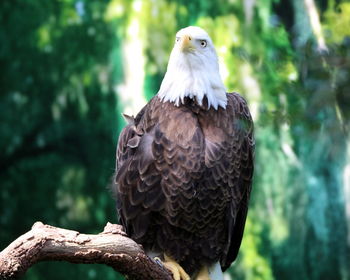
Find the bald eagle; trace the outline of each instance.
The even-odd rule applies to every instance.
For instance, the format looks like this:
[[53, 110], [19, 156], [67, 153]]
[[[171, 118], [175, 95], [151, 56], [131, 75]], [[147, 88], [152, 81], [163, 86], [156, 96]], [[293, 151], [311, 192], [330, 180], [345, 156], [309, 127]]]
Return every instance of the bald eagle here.
[[175, 279], [207, 279], [216, 280], [223, 279], [223, 273], [236, 258], [241, 243], [248, 207], [248, 202], [252, 185], [254, 144], [252, 119], [245, 100], [237, 93], [227, 93], [220, 76], [217, 55], [211, 39], [203, 29], [191, 26], [180, 30], [177, 34], [166, 72], [159, 91], [135, 117], [126, 117], [129, 123], [120, 134], [117, 150], [117, 164], [114, 189], [117, 197], [117, 209], [121, 223], [130, 237], [142, 245], [150, 256], [159, 258], [172, 272]]

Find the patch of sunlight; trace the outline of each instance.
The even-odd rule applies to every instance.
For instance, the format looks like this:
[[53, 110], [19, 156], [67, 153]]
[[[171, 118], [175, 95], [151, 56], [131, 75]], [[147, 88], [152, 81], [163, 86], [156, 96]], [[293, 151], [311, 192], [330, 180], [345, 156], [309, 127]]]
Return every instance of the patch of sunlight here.
[[65, 225], [75, 222], [77, 223], [88, 222], [91, 218], [89, 209], [91, 209], [92, 205], [92, 200], [90, 197], [86, 197], [82, 195], [74, 196], [67, 190], [58, 189], [57, 194], [57, 208], [65, 211], [65, 215], [61, 215], [60, 222]]
[[59, 1], [65, 3], [69, 4], [73, 4], [76, 0], [61, 0]]
[[61, 114], [63, 110], [67, 105], [67, 92], [64, 90], [63, 90], [59, 92], [59, 93], [56, 97], [53, 103], [52, 102], [51, 110], [53, 118], [53, 119], [57, 121], [58, 120], [61, 118]]
[[120, 108], [121, 112], [131, 115], [136, 115], [142, 108], [147, 103], [143, 93], [143, 89], [145, 74], [144, 70], [145, 66], [145, 57], [143, 53], [143, 43], [140, 37], [140, 24], [138, 13], [140, 7], [136, 4], [132, 6], [136, 9], [135, 15], [131, 19], [130, 23], [127, 29], [127, 36], [122, 45], [124, 65], [124, 72], [125, 76], [124, 83], [117, 85], [116, 89], [122, 108]]
[[134, 10], [135, 11], [139, 13], [140, 11], [141, 13], [142, 7], [142, 1], [140, 0], [134, 0], [134, 1], [132, 5], [132, 6]]
[[245, 0], [243, 4], [245, 17], [246, 22], [249, 26], [251, 24], [254, 13], [254, 8], [256, 4], [255, 0]]
[[257, 14], [253, 15], [261, 20], [261, 26], [263, 30], [263, 31], [267, 31], [269, 29], [271, 22], [271, 4], [266, 4], [272, 0], [266, 0], [264, 1], [256, 1], [255, 9], [255, 13]]
[[224, 275], [224, 280], [232, 280], [232, 279], [231, 275], [227, 272], [225, 272]]
[[70, 84], [71, 84], [67, 90], [68, 96], [69, 99], [78, 103], [79, 107], [79, 110], [82, 115], [84, 115], [88, 112], [89, 108], [89, 105], [86, 99], [86, 97], [84, 93], [84, 82], [88, 82], [88, 78], [84, 76], [82, 81], [81, 77], [76, 75], [72, 75], [70, 79]]
[[228, 68], [225, 63], [223, 59], [219, 59], [219, 67], [220, 75], [223, 81], [227, 80], [229, 77], [230, 73]]
[[107, 21], [111, 21], [124, 15], [125, 11], [125, 9], [123, 3], [122, 4], [120, 0], [112, 0], [109, 4], [106, 10], [105, 16], [105, 20]]
[[[281, 125], [281, 133], [280, 137], [281, 141], [281, 148], [284, 154], [290, 162], [290, 163], [299, 168], [303, 167], [302, 166], [302, 162], [299, 159], [296, 153], [294, 152], [293, 147], [293, 139], [290, 134], [290, 125], [288, 121], [289, 120], [283, 120], [283, 119], [280, 121], [284, 121]], [[284, 96], [281, 93], [280, 97]], [[283, 102], [280, 103], [283, 104]], [[285, 114], [285, 112], [282, 113]], [[284, 99], [283, 97], [282, 100]]]
[[282, 70], [279, 74], [284, 76], [290, 81], [296, 81], [298, 78], [298, 72], [295, 66], [292, 62], [289, 61], [283, 65], [283, 69]]
[[82, 73], [82, 81], [84, 86], [86, 87], [91, 85], [92, 81], [92, 77], [90, 73], [91, 72], [85, 71], [86, 72]]
[[73, 75], [70, 79], [70, 83], [62, 89], [56, 97], [51, 107], [51, 112], [54, 119], [57, 120], [61, 118], [61, 112], [67, 107], [68, 100], [78, 104], [81, 115], [85, 115], [89, 110], [89, 106], [88, 102], [84, 93], [84, 86], [87, 86], [91, 84], [91, 76], [88, 72], [84, 72], [82, 76]]
[[62, 177], [62, 187], [57, 190], [56, 197], [56, 206], [57, 208], [65, 211], [65, 215], [62, 214], [61, 223], [65, 224], [75, 222], [88, 222], [91, 218], [89, 209], [91, 209], [92, 201], [91, 197], [88, 197], [81, 194], [79, 190], [81, 189], [84, 184], [85, 180], [85, 172], [84, 168], [74, 167], [67, 168], [67, 169]]
[[[171, 3], [171, 1], [161, 0], [156, 1], [152, 0], [144, 0], [142, 8], [140, 22], [142, 22], [142, 38], [144, 43], [144, 47], [148, 54], [147, 57], [146, 70], [148, 75], [153, 75], [157, 73], [164, 73], [168, 64], [169, 56], [174, 44], [175, 36], [178, 27], [177, 24], [176, 15], [180, 13], [181, 17], [187, 17], [187, 10], [182, 5], [178, 5], [175, 3]], [[166, 25], [158, 24], [161, 22], [166, 22]]]
[[324, 15], [325, 20], [323, 22], [323, 28], [326, 32], [326, 38], [328, 42], [335, 43], [340, 43], [345, 37], [350, 36], [350, 22], [349, 18], [350, 12], [350, 3], [341, 3], [335, 7], [334, 0], [327, 10]]
[[101, 88], [101, 93], [105, 95], [107, 95], [109, 92], [109, 71], [108, 67], [107, 67], [103, 65], [99, 65], [97, 68], [99, 69], [97, 70], [98, 76], [98, 80], [100, 84]]
[[[214, 19], [207, 17], [201, 17], [198, 21], [196, 25], [201, 27], [207, 31], [212, 39], [215, 46], [219, 54], [223, 47], [230, 49], [230, 48], [240, 46], [242, 41], [239, 35], [239, 31], [240, 23], [238, 18], [234, 15], [227, 15], [225, 16], [217, 17]], [[227, 54], [230, 53], [226, 51]]]
[[292, 72], [294, 73], [290, 73], [288, 76], [288, 79], [291, 81], [296, 81], [298, 77], [298, 73], [296, 72]]
[[225, 81], [229, 78], [229, 70], [225, 62], [221, 57], [224, 57], [227, 53], [228, 49], [227, 46], [221, 46], [217, 51], [219, 58], [219, 68], [220, 74], [224, 82]]
[[339, 107], [339, 103], [336, 103], [335, 106], [336, 115], [342, 127], [343, 125], [344, 127], [344, 119], [342, 115], [341, 110]]
[[37, 33], [37, 41], [38, 47], [46, 52], [50, 52], [52, 51], [51, 38], [51, 32], [50, 25], [48, 24], [43, 24], [42, 26], [38, 28]]
[[246, 277], [246, 279], [263, 280], [270, 280], [274, 279], [271, 269], [271, 267], [267, 259], [260, 255], [258, 251], [261, 242], [260, 238], [262, 229], [260, 224], [253, 223], [248, 215], [245, 228], [241, 250], [242, 254], [242, 261]]
[[259, 116], [259, 104], [261, 97], [261, 91], [260, 86], [258, 81], [253, 75], [253, 70], [250, 64], [246, 62], [240, 66], [239, 71], [240, 69], [240, 74], [243, 90], [249, 101], [249, 105], [251, 113], [253, 120], [257, 120]]
[[73, 5], [67, 5], [62, 11], [62, 16], [58, 19], [65, 25], [78, 25], [82, 24], [82, 18], [79, 14], [75, 6]]
[[348, 140], [347, 149], [347, 162], [348, 162], [344, 169], [343, 175], [344, 189], [344, 194], [345, 202], [344, 200], [345, 207], [347, 224], [348, 232], [347, 240], [349, 247], [350, 245], [350, 140]]
[[319, 51], [320, 50], [328, 50], [328, 49], [325, 42], [320, 21], [320, 17], [318, 12], [316, 8], [315, 2], [312, 0], [304, 0], [305, 5], [307, 9], [309, 16], [310, 24], [317, 41]]
[[50, 43], [50, 32], [49, 28], [47, 24], [45, 24], [40, 27], [39, 27], [37, 31], [38, 39], [37, 41], [39, 46], [42, 47]]
[[288, 238], [289, 234], [289, 230], [287, 222], [284, 218], [279, 215], [273, 215], [271, 219], [271, 224], [270, 239], [273, 240], [273, 244], [278, 246], [279, 245]]
[[87, 197], [82, 195], [79, 195], [72, 200], [73, 202], [68, 209], [66, 216], [69, 221], [83, 222], [87, 222], [92, 219], [90, 219], [90, 210], [92, 205], [92, 201], [91, 197]]
[[297, 156], [293, 150], [290, 144], [286, 142], [283, 142], [281, 146], [282, 150], [287, 157], [288, 158], [289, 158], [292, 163], [298, 167], [301, 167], [302, 165]]

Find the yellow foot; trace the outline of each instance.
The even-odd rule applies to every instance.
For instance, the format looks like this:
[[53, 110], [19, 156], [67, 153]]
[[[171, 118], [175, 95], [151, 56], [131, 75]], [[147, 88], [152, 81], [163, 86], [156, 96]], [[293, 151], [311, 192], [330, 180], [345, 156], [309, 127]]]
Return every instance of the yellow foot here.
[[165, 267], [172, 272], [173, 278], [175, 280], [190, 280], [190, 277], [180, 265], [174, 260], [170, 257], [168, 257], [165, 253], [164, 255], [164, 262], [162, 262]]
[[209, 272], [207, 267], [205, 266], [203, 266], [198, 273], [195, 279], [196, 280], [211, 280], [209, 276]]

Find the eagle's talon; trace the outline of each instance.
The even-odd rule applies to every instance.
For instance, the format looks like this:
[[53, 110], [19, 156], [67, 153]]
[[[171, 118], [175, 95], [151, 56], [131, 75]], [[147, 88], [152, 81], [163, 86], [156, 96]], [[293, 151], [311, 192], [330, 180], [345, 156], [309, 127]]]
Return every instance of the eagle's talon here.
[[180, 265], [174, 260], [170, 257], [168, 257], [165, 253], [164, 255], [164, 261], [161, 261], [160, 258], [156, 257], [154, 259], [157, 263], [160, 262], [161, 262], [162, 266], [166, 268], [171, 271], [174, 280], [190, 280], [190, 277]]

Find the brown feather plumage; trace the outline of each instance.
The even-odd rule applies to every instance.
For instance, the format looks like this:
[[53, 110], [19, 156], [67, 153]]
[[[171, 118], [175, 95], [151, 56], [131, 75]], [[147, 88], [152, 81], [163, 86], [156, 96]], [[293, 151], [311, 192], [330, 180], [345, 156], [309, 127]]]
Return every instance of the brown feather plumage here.
[[184, 104], [178, 107], [168, 102], [163, 103], [156, 95], [125, 128], [120, 135], [117, 151], [117, 165], [115, 191], [117, 195], [117, 207], [120, 219], [128, 234], [147, 249], [166, 253], [180, 263], [190, 275], [202, 265], [220, 261], [223, 270], [227, 269], [237, 256], [243, 233], [252, 181], [254, 144], [252, 119], [245, 101], [238, 93], [227, 94], [228, 102], [226, 109], [207, 109], [206, 102], [201, 106], [191, 99], [187, 98]]

